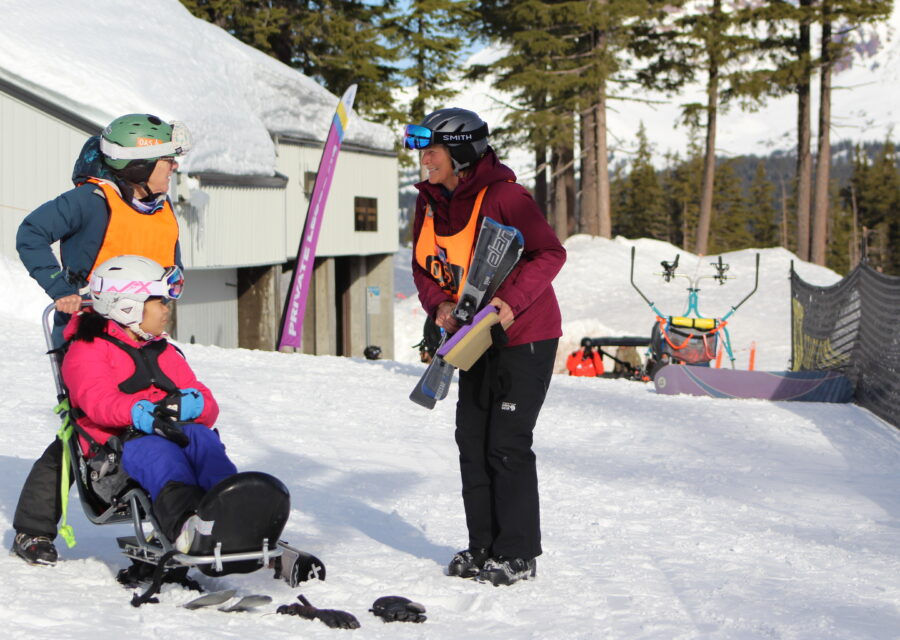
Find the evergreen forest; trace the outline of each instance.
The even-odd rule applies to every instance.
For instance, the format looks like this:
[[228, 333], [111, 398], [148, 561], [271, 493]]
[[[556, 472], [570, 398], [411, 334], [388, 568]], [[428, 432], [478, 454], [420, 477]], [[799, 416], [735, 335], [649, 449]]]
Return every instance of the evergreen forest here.
[[[831, 141], [831, 77], [851, 60], [879, 47], [875, 27], [889, 18], [894, 0], [304, 0], [181, 0], [191, 12], [318, 81], [338, 96], [351, 82], [360, 84], [355, 109], [368, 119], [394, 127], [417, 121], [454, 97], [455, 78], [488, 78], [497, 91], [512, 97], [506, 121], [492, 130], [493, 144], [528, 150], [534, 161], [533, 193], [561, 240], [576, 232], [602, 236], [655, 237], [701, 255], [753, 247], [785, 246], [801, 258], [846, 273], [864, 258], [879, 271], [900, 276], [900, 170], [893, 140]], [[654, 145], [643, 130], [637, 133], [637, 148], [623, 161], [607, 141], [606, 109], [625, 90], [659, 91], [677, 101], [687, 85], [704, 87], [703, 101], [681, 103], [681, 124], [694, 133], [685, 156], [654, 157]], [[786, 96], [796, 100], [796, 146], [791, 153], [723, 158], [716, 156], [717, 119], [724, 109], [757, 109], [769, 99]], [[491, 43], [504, 52], [491, 66], [463, 65], [470, 54]], [[400, 103], [398, 87], [409, 97]]]

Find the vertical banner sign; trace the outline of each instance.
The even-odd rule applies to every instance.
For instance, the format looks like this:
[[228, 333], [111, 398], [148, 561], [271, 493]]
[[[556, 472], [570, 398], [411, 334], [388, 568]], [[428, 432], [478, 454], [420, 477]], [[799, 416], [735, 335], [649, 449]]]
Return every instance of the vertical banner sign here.
[[299, 349], [302, 345], [302, 328], [310, 282], [312, 278], [316, 248], [325, 207], [341, 145], [348, 123], [357, 88], [355, 83], [346, 90], [337, 107], [325, 145], [313, 189], [310, 197], [307, 214], [297, 254], [297, 258], [283, 312], [277, 348], [292, 347]]

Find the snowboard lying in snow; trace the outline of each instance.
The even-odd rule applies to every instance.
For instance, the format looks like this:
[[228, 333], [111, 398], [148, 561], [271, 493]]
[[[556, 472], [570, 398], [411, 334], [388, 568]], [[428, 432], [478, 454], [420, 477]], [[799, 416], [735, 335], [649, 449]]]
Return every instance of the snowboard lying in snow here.
[[722, 398], [743, 398], [788, 401], [825, 402], [844, 403], [853, 401], [854, 390], [851, 382], [843, 375], [834, 371], [754, 371], [723, 369], [698, 366], [669, 364], [661, 368], [654, 377], [654, 383], [657, 393], [671, 395], [684, 394]]

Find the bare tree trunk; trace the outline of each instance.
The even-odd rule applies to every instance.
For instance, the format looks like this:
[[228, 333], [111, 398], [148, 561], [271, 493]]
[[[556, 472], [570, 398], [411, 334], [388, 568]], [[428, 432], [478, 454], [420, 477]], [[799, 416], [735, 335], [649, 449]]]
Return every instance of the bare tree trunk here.
[[611, 238], [612, 233], [611, 224], [611, 194], [608, 165], [607, 127], [606, 108], [607, 104], [605, 86], [605, 82], [602, 82], [598, 90], [598, 100], [595, 113], [597, 149], [596, 153], [597, 173], [597, 186], [598, 218], [599, 224], [598, 233], [599, 237]]
[[694, 252], [700, 255], [706, 255], [711, 224], [715, 169], [715, 147], [718, 95], [718, 66], [715, 59], [711, 59], [707, 88], [707, 126], [703, 178], [699, 215], [697, 226]]
[[558, 238], [562, 243], [568, 236], [568, 214], [567, 191], [565, 183], [564, 158], [563, 149], [555, 148], [551, 155], [551, 179], [553, 203], [552, 210], [553, 226]]
[[859, 225], [858, 210], [855, 190], [855, 186], [851, 182], [850, 186], [852, 215], [852, 228], [850, 240], [849, 256], [850, 270], [854, 269], [860, 263], [862, 250], [861, 245], [861, 239], [859, 231]]
[[832, 27], [829, 15], [830, 4], [827, 0], [822, 3], [823, 20], [822, 30], [821, 68], [820, 75], [821, 79], [818, 142], [815, 189], [815, 200], [812, 221], [811, 252], [811, 262], [824, 266], [826, 258], [827, 230], [829, 211], [830, 159], [830, 107], [832, 70], [831, 49], [831, 41]]
[[[578, 222], [576, 218], [576, 192], [575, 169], [574, 144], [570, 144], [564, 151], [563, 176], [563, 181], [566, 191], [566, 225], [567, 233], [565, 237], [568, 237], [578, 232]], [[574, 121], [574, 113], [572, 116]]]
[[[809, 222], [811, 194], [811, 180], [812, 162], [810, 152], [810, 123], [811, 117], [809, 68], [810, 46], [810, 20], [805, 14], [801, 20], [798, 48], [799, 57], [804, 66], [801, 79], [798, 85], [798, 135], [796, 204], [797, 208], [797, 255], [802, 260], [809, 260]], [[811, 7], [813, 0], [800, 0], [801, 9]]]
[[593, 236], [598, 235], [600, 224], [597, 198], [598, 194], [597, 182], [598, 178], [596, 156], [597, 150], [595, 124], [595, 105], [591, 104], [582, 114], [581, 121], [581, 213], [582, 231]]
[[781, 246], [786, 249], [789, 249], [788, 218], [788, 201], [787, 190], [783, 176], [780, 181], [781, 187], [781, 206], [782, 218], [780, 228], [781, 226]]
[[534, 150], [535, 175], [534, 198], [546, 219], [550, 208], [548, 205], [548, 190], [546, 149], [541, 146], [536, 146]]

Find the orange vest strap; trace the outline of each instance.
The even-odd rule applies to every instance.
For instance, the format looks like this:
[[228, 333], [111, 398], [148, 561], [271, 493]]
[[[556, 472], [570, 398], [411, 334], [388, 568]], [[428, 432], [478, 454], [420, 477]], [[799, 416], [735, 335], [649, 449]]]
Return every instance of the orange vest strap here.
[[480, 211], [488, 186], [484, 186], [478, 193], [468, 221], [463, 229], [455, 234], [447, 236], [437, 235], [434, 226], [434, 215], [430, 203], [426, 205], [425, 216], [415, 248], [416, 261], [439, 285], [454, 301], [458, 299], [459, 294], [468, 272], [474, 250], [480, 216]]

